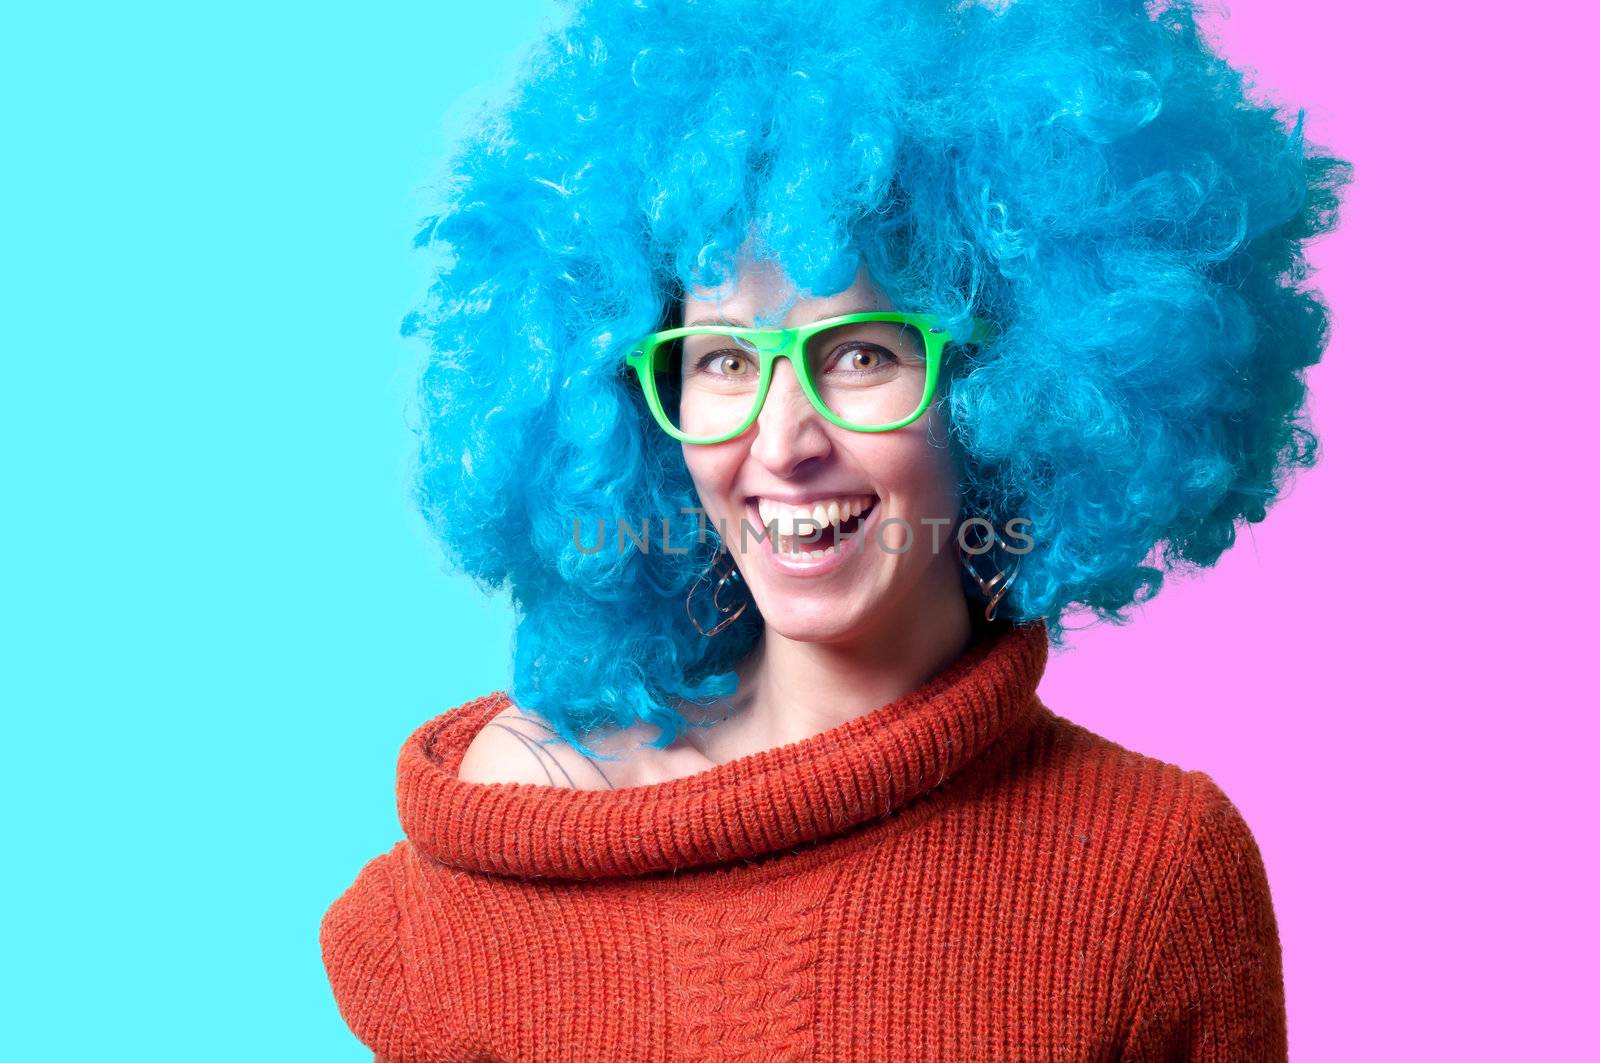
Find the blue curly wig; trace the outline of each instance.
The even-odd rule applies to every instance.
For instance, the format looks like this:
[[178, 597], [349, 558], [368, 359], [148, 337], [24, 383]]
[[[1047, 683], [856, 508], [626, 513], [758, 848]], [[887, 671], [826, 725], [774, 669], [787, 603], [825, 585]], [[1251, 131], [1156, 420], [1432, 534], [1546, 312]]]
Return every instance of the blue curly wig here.
[[[1305, 240], [1332, 228], [1349, 164], [1305, 143], [1302, 123], [1257, 100], [1199, 32], [1194, 4], [1104, 0], [1019, 0], [1003, 7], [904, 0], [638, 0], [581, 5], [528, 53], [512, 91], [481, 115], [452, 158], [442, 193], [416, 241], [441, 252], [435, 283], [401, 328], [428, 344], [417, 408], [416, 500], [453, 562], [487, 589], [510, 588], [517, 619], [511, 698], [580, 749], [592, 729], [653, 722], [664, 748], [687, 722], [671, 703], [699, 703], [733, 691], [733, 667], [761, 632], [758, 609], [710, 640], [688, 623], [683, 598], [716, 549], [714, 538], [684, 553], [579, 549], [573, 523], [672, 515], [700, 504], [678, 445], [655, 425], [622, 361], [634, 340], [664, 323], [687, 285], [720, 286], [751, 236], [802, 290], [825, 296], [847, 288], [862, 263], [897, 307], [996, 322], [997, 336], [961, 363], [944, 399], [967, 515], [1028, 517], [1035, 544], [1002, 606], [1007, 620], [1042, 618], [1059, 647], [1068, 610], [1115, 622], [1160, 588], [1164, 571], [1211, 565], [1233, 544], [1238, 520], [1261, 521], [1292, 470], [1315, 462], [1303, 374], [1326, 344], [1326, 308], [1306, 285]], [[698, 517], [685, 514], [671, 541], [692, 543]]]

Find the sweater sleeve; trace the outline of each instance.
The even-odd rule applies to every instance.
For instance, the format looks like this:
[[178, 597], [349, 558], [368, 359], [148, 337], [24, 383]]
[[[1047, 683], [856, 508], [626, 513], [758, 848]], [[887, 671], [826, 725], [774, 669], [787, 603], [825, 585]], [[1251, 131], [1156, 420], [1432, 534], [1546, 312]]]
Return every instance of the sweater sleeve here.
[[376, 1063], [423, 1063], [429, 1058], [421, 1043], [409, 1007], [399, 944], [399, 915], [392, 882], [392, 864], [397, 854], [392, 850], [366, 863], [352, 884], [333, 903], [322, 919], [319, 936], [324, 965], [340, 1014], [358, 1040], [374, 1051]]
[[1124, 1057], [1127, 1061], [1184, 1061], [1188, 1063], [1280, 1063], [1287, 1059], [1287, 1032], [1280, 941], [1263, 861], [1253, 835], [1235, 805], [1209, 777], [1197, 772], [1201, 795], [1184, 853], [1147, 963]]

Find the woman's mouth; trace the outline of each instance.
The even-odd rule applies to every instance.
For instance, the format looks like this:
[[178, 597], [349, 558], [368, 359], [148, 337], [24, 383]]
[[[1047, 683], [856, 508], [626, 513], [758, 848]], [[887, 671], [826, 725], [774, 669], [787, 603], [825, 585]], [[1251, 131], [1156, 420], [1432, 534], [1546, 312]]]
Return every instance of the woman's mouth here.
[[752, 498], [747, 504], [753, 526], [765, 547], [763, 551], [787, 569], [821, 565], [852, 550], [864, 526], [875, 510], [879, 499], [873, 494], [851, 494], [811, 500], [797, 505], [759, 497]]

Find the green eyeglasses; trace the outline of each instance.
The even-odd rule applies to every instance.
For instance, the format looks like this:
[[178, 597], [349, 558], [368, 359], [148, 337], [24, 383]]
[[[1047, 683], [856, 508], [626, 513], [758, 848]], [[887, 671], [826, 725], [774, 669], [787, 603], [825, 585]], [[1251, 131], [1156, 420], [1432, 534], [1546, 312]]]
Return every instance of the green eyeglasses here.
[[[727, 442], [747, 431], [759, 416], [769, 389], [775, 360], [787, 357], [805, 395], [819, 414], [840, 428], [861, 432], [888, 432], [912, 423], [926, 411], [937, 392], [943, 352], [949, 338], [938, 316], [886, 311], [841, 315], [794, 328], [762, 328], [714, 325], [687, 326], [656, 332], [639, 342], [625, 360], [636, 372], [647, 403], [658, 424], [671, 436], [689, 445]], [[976, 319], [969, 343], [981, 343], [989, 337], [991, 325]]]

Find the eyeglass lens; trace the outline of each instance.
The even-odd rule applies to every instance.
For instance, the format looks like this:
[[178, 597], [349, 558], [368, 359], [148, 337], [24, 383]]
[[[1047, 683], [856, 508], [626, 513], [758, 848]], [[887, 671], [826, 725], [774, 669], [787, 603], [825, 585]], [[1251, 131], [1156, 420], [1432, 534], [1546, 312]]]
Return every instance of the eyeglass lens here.
[[[925, 389], [928, 360], [922, 333], [915, 325], [889, 321], [847, 323], [826, 328], [811, 336], [804, 351], [808, 373], [824, 406], [838, 418], [863, 427], [883, 427], [905, 419], [917, 409]], [[655, 352], [653, 365], [658, 396], [666, 416], [678, 431], [693, 437], [713, 437], [731, 432], [750, 417], [758, 393], [760, 353], [750, 341], [716, 334], [695, 334], [660, 344]]]

